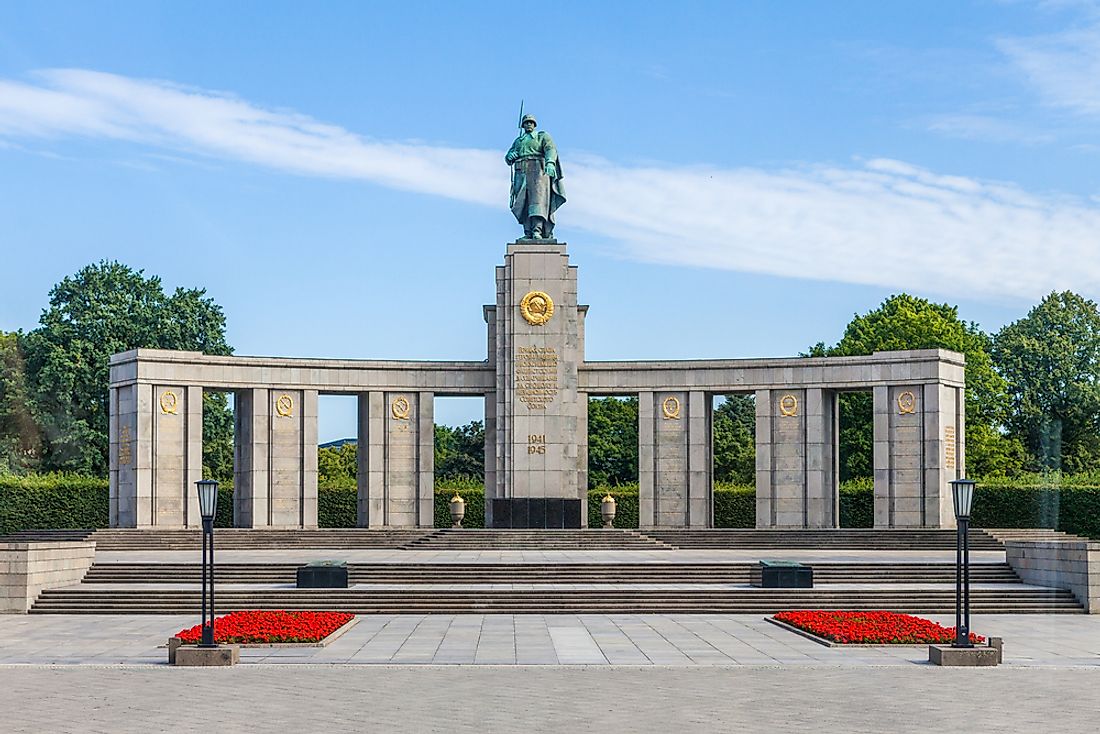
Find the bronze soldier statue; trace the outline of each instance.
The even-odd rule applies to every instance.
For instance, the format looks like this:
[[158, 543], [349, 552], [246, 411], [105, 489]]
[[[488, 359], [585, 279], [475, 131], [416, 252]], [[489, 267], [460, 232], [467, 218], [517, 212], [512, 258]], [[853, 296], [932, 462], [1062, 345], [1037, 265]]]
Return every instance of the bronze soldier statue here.
[[521, 124], [523, 131], [515, 140], [505, 157], [506, 163], [513, 167], [510, 207], [517, 220], [524, 227], [524, 237], [528, 239], [553, 239], [555, 212], [566, 200], [562, 186], [562, 171], [556, 148], [550, 135], [543, 131], [534, 132], [538, 123], [533, 115], [522, 115]]

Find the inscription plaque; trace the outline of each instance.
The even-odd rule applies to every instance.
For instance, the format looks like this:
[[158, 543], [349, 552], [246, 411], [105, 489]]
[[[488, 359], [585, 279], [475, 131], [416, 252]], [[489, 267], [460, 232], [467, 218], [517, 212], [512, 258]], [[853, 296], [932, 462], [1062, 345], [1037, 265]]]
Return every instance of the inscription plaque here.
[[954, 425], [944, 426], [945, 456], [945, 467], [949, 469], [956, 469], [956, 430]]
[[124, 425], [121, 429], [119, 437], [118, 456], [118, 462], [120, 466], [130, 465], [132, 460], [132, 456], [131, 433], [128, 425]]
[[531, 410], [542, 410], [555, 399], [559, 391], [558, 358], [556, 350], [551, 347], [519, 346], [515, 358], [515, 396]]

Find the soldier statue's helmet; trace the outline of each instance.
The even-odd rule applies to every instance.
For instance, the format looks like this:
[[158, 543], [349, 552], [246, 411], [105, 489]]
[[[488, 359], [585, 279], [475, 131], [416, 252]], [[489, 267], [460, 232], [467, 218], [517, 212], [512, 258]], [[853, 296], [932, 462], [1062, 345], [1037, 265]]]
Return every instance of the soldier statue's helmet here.
[[525, 123], [529, 121], [533, 123], [537, 126], [537, 121], [534, 116], [529, 114], [525, 114], [522, 118], [520, 123], [521, 127]]

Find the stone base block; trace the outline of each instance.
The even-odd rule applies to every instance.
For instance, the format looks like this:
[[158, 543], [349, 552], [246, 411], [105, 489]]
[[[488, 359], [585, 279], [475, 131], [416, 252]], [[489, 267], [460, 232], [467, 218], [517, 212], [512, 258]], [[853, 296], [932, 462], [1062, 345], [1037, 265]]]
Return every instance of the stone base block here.
[[1001, 651], [993, 647], [979, 646], [968, 648], [956, 648], [949, 645], [929, 645], [929, 662], [934, 665], [947, 666], [957, 666], [980, 667], [995, 666], [999, 664], [1001, 656]]
[[240, 660], [240, 647], [236, 645], [221, 645], [211, 648], [205, 648], [189, 645], [178, 646], [175, 652], [175, 665], [187, 667], [208, 667], [231, 666], [238, 664]]

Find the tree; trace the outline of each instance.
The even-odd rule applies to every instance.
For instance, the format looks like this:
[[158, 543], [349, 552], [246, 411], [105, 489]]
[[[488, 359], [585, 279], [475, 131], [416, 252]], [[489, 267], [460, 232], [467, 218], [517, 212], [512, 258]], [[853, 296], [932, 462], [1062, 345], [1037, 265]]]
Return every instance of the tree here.
[[753, 396], [729, 395], [713, 412], [713, 440], [714, 480], [743, 485], [755, 485], [755, 400]]
[[319, 486], [330, 488], [353, 487], [357, 485], [357, 442], [349, 441], [338, 447], [332, 447], [318, 448], [318, 482]]
[[484, 453], [485, 432], [483, 422], [475, 420], [463, 426], [453, 428], [441, 425], [435, 425], [435, 479], [471, 479], [484, 481], [485, 458]]
[[[231, 354], [225, 339], [225, 318], [221, 308], [200, 289], [177, 289], [170, 297], [164, 293], [160, 280], [116, 262], [104, 261], [88, 266], [57, 284], [50, 292], [49, 307], [42, 312], [40, 326], [25, 336], [24, 345], [31, 386], [45, 438], [44, 468], [104, 475], [108, 468], [108, 360], [111, 354], [137, 348], [157, 348], [200, 351], [210, 354]], [[224, 431], [226, 420], [211, 416], [210, 431]], [[216, 411], [219, 401], [211, 399], [204, 406]], [[221, 436], [206, 435], [216, 444]]]
[[[990, 353], [992, 344], [990, 337], [975, 324], [960, 321], [956, 307], [936, 303], [906, 294], [898, 294], [888, 298], [876, 309], [864, 315], [856, 315], [848, 325], [841, 340], [831, 348], [819, 343], [810, 350], [809, 356], [834, 356], [869, 355], [876, 351], [907, 350], [941, 348], [964, 353], [966, 360], [967, 465], [969, 474], [979, 476], [1013, 464], [1009, 458], [1018, 454], [1021, 446], [998, 430], [1005, 420], [1008, 403], [1007, 381], [994, 369]], [[864, 393], [841, 394], [841, 479], [870, 476], [873, 435], [871, 396]]]
[[23, 473], [37, 467], [41, 450], [42, 438], [27, 384], [25, 362], [19, 342], [20, 334], [0, 332], [0, 474], [7, 472]]
[[995, 337], [993, 352], [997, 367], [1011, 385], [1011, 407], [1007, 423], [1023, 440], [1036, 458], [1040, 469], [1061, 469], [1073, 472], [1096, 469], [1100, 463], [1100, 315], [1096, 303], [1072, 292], [1049, 294], [1023, 318], [1004, 327]]
[[638, 401], [636, 397], [624, 398], [592, 398], [588, 402], [588, 482], [590, 487], [617, 486], [638, 481]]

